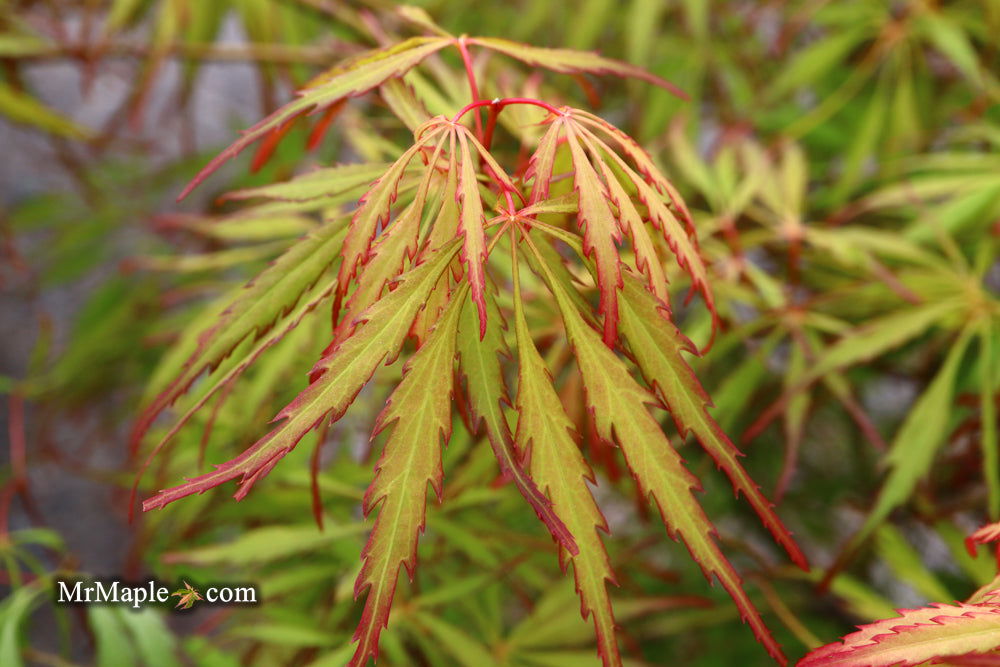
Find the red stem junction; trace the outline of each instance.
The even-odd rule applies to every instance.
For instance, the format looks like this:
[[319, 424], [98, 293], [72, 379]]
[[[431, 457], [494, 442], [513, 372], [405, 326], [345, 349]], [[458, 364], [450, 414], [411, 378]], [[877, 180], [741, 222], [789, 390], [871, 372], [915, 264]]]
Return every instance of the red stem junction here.
[[465, 114], [474, 109], [486, 106], [490, 106], [497, 113], [505, 107], [517, 104], [526, 104], [542, 108], [547, 110], [554, 115], [564, 115], [565, 112], [543, 101], [531, 98], [496, 98], [492, 100], [477, 100], [467, 105], [452, 118], [452, 123], [457, 123]]

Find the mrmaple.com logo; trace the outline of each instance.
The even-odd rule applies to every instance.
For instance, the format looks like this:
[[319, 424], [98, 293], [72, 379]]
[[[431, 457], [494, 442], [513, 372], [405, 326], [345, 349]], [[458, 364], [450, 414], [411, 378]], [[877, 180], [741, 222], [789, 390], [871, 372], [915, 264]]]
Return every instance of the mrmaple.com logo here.
[[151, 604], [155, 605], [176, 602], [173, 606], [180, 609], [188, 609], [201, 602], [212, 604], [257, 604], [257, 588], [253, 586], [208, 586], [201, 589], [183, 580], [182, 587], [169, 587], [152, 580], [140, 584], [128, 583], [117, 580], [57, 580], [56, 591], [56, 604], [109, 604], [128, 605], [135, 609]]

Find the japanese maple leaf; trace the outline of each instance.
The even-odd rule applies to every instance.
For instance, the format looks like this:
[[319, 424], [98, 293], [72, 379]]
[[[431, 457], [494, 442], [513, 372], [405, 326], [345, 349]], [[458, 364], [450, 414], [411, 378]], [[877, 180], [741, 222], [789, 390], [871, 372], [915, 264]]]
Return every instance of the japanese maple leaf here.
[[179, 601], [175, 606], [175, 608], [189, 609], [193, 606], [195, 602], [203, 599], [198, 590], [192, 587], [186, 580], [184, 583], [185, 588], [179, 589], [171, 594], [171, 597], [176, 596], [180, 597]]

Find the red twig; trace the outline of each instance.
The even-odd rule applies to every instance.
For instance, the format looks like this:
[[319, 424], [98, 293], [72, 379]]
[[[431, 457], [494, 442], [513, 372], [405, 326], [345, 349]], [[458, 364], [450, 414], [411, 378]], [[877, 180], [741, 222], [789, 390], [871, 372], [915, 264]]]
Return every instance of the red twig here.
[[452, 118], [452, 122], [456, 123], [467, 113], [472, 110], [485, 106], [490, 106], [495, 107], [497, 113], [507, 106], [518, 104], [525, 104], [539, 107], [547, 110], [554, 115], [562, 115], [566, 112], [557, 108], [547, 103], [537, 99], [516, 97], [517, 98], [498, 98], [491, 100], [477, 100], [467, 105]]
[[[466, 42], [466, 36], [463, 36], [456, 40], [456, 45], [460, 52], [466, 72], [469, 84], [471, 98], [474, 103], [480, 100], [480, 95], [471, 59]], [[483, 128], [480, 115], [477, 111], [475, 118], [476, 136], [482, 141], [484, 140]]]

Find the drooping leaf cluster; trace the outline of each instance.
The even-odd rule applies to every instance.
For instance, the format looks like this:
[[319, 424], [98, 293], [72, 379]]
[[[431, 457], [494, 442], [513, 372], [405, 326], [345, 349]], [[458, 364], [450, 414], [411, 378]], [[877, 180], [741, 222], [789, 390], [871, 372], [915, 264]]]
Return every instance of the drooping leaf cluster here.
[[[146, 511], [237, 479], [239, 501], [311, 431], [338, 422], [380, 366], [397, 361], [412, 337], [415, 348], [375, 424], [373, 438], [388, 431], [364, 504], [365, 514], [378, 510], [354, 593], [366, 596], [352, 665], [377, 657], [380, 630], [387, 624], [400, 568], [415, 571], [419, 535], [424, 531], [428, 484], [442, 496], [442, 447], [451, 435], [454, 403], [465, 406], [472, 431], [484, 431], [503, 478], [511, 480], [548, 529], [574, 573], [584, 616], [592, 616], [604, 664], [621, 664], [607, 582], [615, 580], [598, 533], [608, 529], [586, 483], [595, 480], [575, 441], [576, 428], [564, 412], [526, 316], [525, 294], [544, 295], [552, 306], [548, 317], [572, 350], [597, 438], [620, 449], [642, 499], [652, 500], [671, 536], [682, 539], [708, 579], [718, 579], [773, 658], [784, 658], [734, 569], [716, 544], [712, 525], [693, 495], [701, 484], [686, 468], [651, 409], [668, 409], [682, 436], [692, 432], [796, 563], [806, 568], [804, 557], [738, 459], [740, 454], [708, 413], [709, 399], [683, 356], [698, 352], [671, 321], [665, 262], [671, 256], [714, 313], [714, 303], [690, 214], [673, 186], [634, 139], [592, 113], [528, 98], [499, 98], [491, 101], [475, 99], [452, 117], [433, 116], [415, 128], [413, 145], [388, 166], [346, 165], [315, 172], [249, 193], [281, 201], [322, 201], [327, 210], [381, 169], [352, 210], [331, 216], [252, 281], [201, 336], [167, 387], [151, 401], [134, 429], [132, 444], [136, 449], [149, 426], [208, 370], [211, 387], [164, 438], [161, 447], [210, 396], [226, 387], [275, 340], [296, 326], [303, 314], [329, 302], [335, 323], [326, 350], [310, 371], [309, 383], [275, 418], [272, 430], [235, 458], [143, 502]], [[355, 58], [317, 78], [290, 103], [256, 125], [208, 165], [184, 193], [257, 139], [275, 135], [299, 115], [321, 113], [393, 80], [445, 47], [481, 47], [562, 72], [637, 74], [635, 68], [590, 54], [532, 47], [496, 40], [438, 36], [417, 38]], [[498, 114], [514, 104], [542, 107], [545, 130], [522, 172], [512, 175], [489, 152]], [[462, 120], [484, 107], [489, 112], [486, 128], [473, 131]], [[505, 356], [516, 360], [517, 389], [508, 386]], [[596, 292], [596, 312], [587, 302]]]
[[[10, 3], [0, 10], [0, 111], [14, 140], [0, 221], [0, 281], [34, 305], [5, 312], [0, 391], [11, 391], [11, 471], [0, 488], [0, 542], [13, 595], [7, 601], [0, 662], [71, 659], [28, 632], [68, 555], [41, 550], [29, 521], [71, 536], [95, 518], [76, 484], [44, 483], [53, 468], [102, 492], [135, 471], [107, 470], [103, 454], [145, 380], [146, 406], [164, 403], [137, 452], [157, 451], [141, 484], [146, 495], [233, 457], [268, 430], [262, 425], [307, 386], [306, 370], [367, 324], [365, 289], [386, 298], [420, 262], [438, 216], [440, 177], [429, 183], [419, 233], [383, 246], [419, 190], [437, 139], [412, 154], [343, 293], [338, 286], [342, 247], [360, 198], [414, 144], [413, 134], [438, 115], [449, 121], [471, 98], [483, 103], [462, 116], [484, 212], [483, 293], [488, 330], [479, 338], [479, 308], [466, 304], [458, 314], [447, 442], [440, 459], [442, 501], [405, 520], [423, 523], [413, 584], [375, 589], [394, 598], [390, 625], [380, 633], [380, 664], [593, 664], [593, 643], [647, 663], [756, 664], [762, 656], [721, 588], [703, 587], [695, 560], [672, 557], [654, 512], [634, 492], [622, 452], [601, 436], [620, 424], [598, 423], [563, 317], [535, 254], [520, 235], [516, 286], [509, 235], [495, 241], [508, 202], [497, 176], [512, 181], [513, 210], [526, 214], [534, 186], [528, 159], [555, 137], [551, 192], [523, 225], [595, 335], [617, 335], [614, 354], [641, 388], [657, 398], [652, 420], [689, 429], [716, 456], [734, 455], [725, 434], [741, 436], [748, 466], [819, 568], [803, 575], [756, 535], [757, 521], [697, 446], [676, 446], [707, 492], [699, 497], [770, 627], [792, 657], [896, 612], [956, 600], [996, 577], [992, 546], [970, 554], [964, 543], [990, 540], [1000, 504], [1000, 467], [997, 463], [998, 216], [996, 80], [1000, 13], [996, 1], [748, 4], [589, 0], [568, 14], [559, 3], [500, 4], [471, 13], [446, 0], [427, 7], [456, 31], [603, 51], [681, 83], [690, 103], [664, 87], [593, 76], [603, 70], [643, 76], [605, 57], [530, 48], [495, 38], [466, 38], [469, 59], [449, 44], [368, 92], [326, 104], [314, 73], [343, 57], [364, 61], [373, 45], [455, 39], [420, 11], [376, 2], [117, 0], [111, 3]], [[433, 308], [419, 308], [394, 365], [380, 364], [339, 421], [312, 429], [238, 506], [218, 491], [139, 518], [126, 548], [166, 581], [217, 581], [238, 573], [267, 592], [264, 605], [233, 611], [209, 638], [168, 631], [160, 613], [134, 618], [104, 609], [56, 618], [88, 629], [96, 662], [175, 664], [174, 652], [205, 661], [236, 648], [243, 663], [345, 664], [357, 649], [349, 640], [365, 607], [351, 600], [368, 531], [394, 495], [380, 472], [367, 522], [358, 517], [375, 456], [401, 441], [400, 426], [434, 429], [441, 401], [413, 415], [385, 404], [407, 368], [409, 406], [436, 359], [416, 359], [460, 287], [472, 302], [463, 236]], [[217, 141], [234, 107], [204, 105], [222, 73], [245, 121], [271, 114], [290, 90], [305, 89], [322, 104], [266, 127], [250, 166], [204, 183], [181, 215], [166, 199], [209, 157], [171, 157]], [[696, 276], [687, 274], [619, 160], [645, 180], [641, 162], [579, 109], [629, 129], [685, 198], [660, 190], [664, 207], [684, 226], [691, 219], [715, 311], [680, 303]], [[546, 500], [585, 557], [556, 546], [574, 578], [556, 581], [551, 541], [519, 491]], [[619, 225], [581, 225], [575, 156], [582, 153], [583, 180], [605, 189], [588, 207], [607, 206]], [[685, 335], [702, 346], [717, 331], [711, 353], [699, 358], [673, 328], [636, 328], [634, 314], [665, 307]], [[572, 123], [529, 103], [491, 106], [492, 98], [545, 100], [557, 111], [574, 106]], [[659, 390], [657, 383], [690, 390], [687, 364], [716, 403], [708, 414], [701, 391]], [[381, 281], [368, 256], [401, 262], [397, 277]], [[48, 512], [52, 496], [81, 505], [69, 521]], [[605, 172], [615, 176], [647, 234], [634, 237], [631, 213]], [[471, 140], [480, 142], [505, 171], [490, 172]], [[213, 184], [242, 189], [206, 205]], [[994, 655], [949, 656], [951, 664], [989, 662]], [[34, 199], [54, 176], [73, 185]], [[304, 165], [351, 162], [285, 179]], [[442, 178], [453, 153], [446, 141], [436, 162]], [[601, 289], [614, 280], [613, 252], [622, 261], [618, 290]], [[657, 297], [630, 309], [629, 290]], [[497, 482], [498, 456], [517, 465]], [[77, 315], [74, 307], [95, 283], [103, 283]], [[97, 105], [110, 83], [127, 92]], [[243, 469], [271, 463], [265, 447]], [[591, 629], [580, 618], [579, 603], [594, 612]], [[36, 347], [21, 366], [25, 334]], [[310, 503], [325, 532], [307, 523]], [[380, 436], [368, 439], [381, 410]]]

